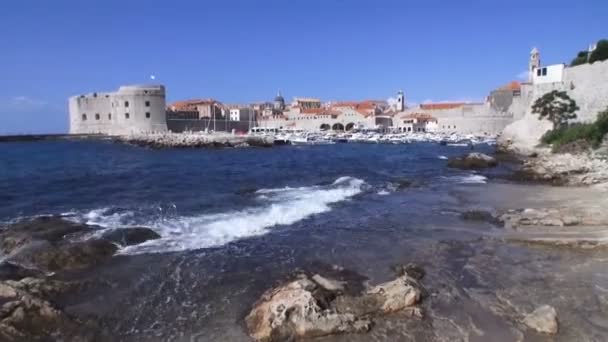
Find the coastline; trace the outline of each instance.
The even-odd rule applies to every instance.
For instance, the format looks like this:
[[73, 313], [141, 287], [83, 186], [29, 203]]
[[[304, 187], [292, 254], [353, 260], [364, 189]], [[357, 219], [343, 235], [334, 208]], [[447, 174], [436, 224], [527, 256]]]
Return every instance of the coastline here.
[[[571, 291], [588, 303], [602, 299], [593, 288], [607, 286], [602, 279], [578, 285], [576, 277], [594, 276], [606, 253], [601, 246], [607, 241], [597, 235], [608, 222], [608, 217], [600, 210], [607, 205], [601, 184], [586, 186], [555, 187], [539, 183], [517, 184], [491, 181], [477, 186], [458, 186], [450, 192], [454, 213], [468, 224], [460, 232], [438, 241], [427, 241], [428, 237], [413, 245], [396, 231], [388, 231], [385, 238], [376, 235], [376, 241], [361, 240], [362, 244], [378, 245], [376, 253], [351, 251], [348, 245], [340, 258], [332, 257], [331, 250], [344, 244], [340, 240], [320, 246], [322, 240], [314, 239], [322, 230], [309, 234], [310, 227], [301, 227], [302, 233], [295, 237], [267, 236], [268, 244], [278, 246], [286, 244], [283, 239], [303, 239], [299, 258], [326, 261], [346, 270], [348, 275], [331, 271], [335, 266], [290, 261], [279, 267], [274, 257], [262, 257], [253, 250], [235, 258], [245, 264], [233, 266], [218, 249], [171, 255], [117, 255], [105, 242], [98, 246], [95, 238], [86, 244], [61, 239], [50, 243], [63, 252], [52, 252], [68, 260], [91, 260], [90, 265], [80, 263], [74, 270], [61, 270], [45, 268], [22, 268], [19, 264], [3, 265], [13, 280], [2, 279], [1, 286], [12, 307], [3, 317], [3, 323], [16, 327], [20, 316], [44, 326], [44, 332], [58, 328], [62, 336], [104, 340], [115, 337], [152, 338], [158, 333], [153, 322], [171, 291], [183, 291], [182, 277], [198, 279], [199, 265], [210, 278], [197, 287], [197, 291], [217, 293], [217, 301], [234, 300], [234, 304], [227, 306], [225, 314], [201, 315], [199, 326], [193, 327], [189, 321], [165, 333], [197, 333], [191, 329], [215, 327], [205, 333], [211, 339], [249, 340], [246, 329], [236, 327], [226, 330], [226, 320], [242, 322], [256, 300], [266, 291], [279, 288], [293, 279], [294, 273], [319, 274], [326, 279], [351, 282], [359, 289], [360, 278], [368, 278], [370, 284], [383, 284], [396, 279], [389, 267], [396, 265], [419, 264], [427, 275], [420, 281], [424, 288], [416, 309], [405, 309], [389, 314], [374, 314], [370, 332], [324, 336], [323, 341], [359, 341], [414, 336], [424, 340], [459, 339], [480, 332], [508, 340], [534, 336], [523, 321], [535, 309], [544, 305], [555, 307], [560, 324], [560, 338], [580, 338], [590, 326], [575, 316], [584, 313], [596, 318], [598, 307], [575, 308], [576, 297], [562, 298], [564, 291]], [[152, 314], [149, 331], [124, 333], [129, 328], [120, 318], [123, 299]], [[162, 265], [154, 276], [164, 290], [154, 294], [155, 283], [138, 285], [136, 280], [123, 278], [134, 269], [139, 273], [152, 265]], [[425, 199], [427, 189], [404, 187], [399, 194], [424, 205], [436, 203], [433, 198]], [[179, 293], [174, 300], [193, 303], [192, 313], [210, 310], [195, 300], [210, 300], [190, 292]], [[142, 302], [128, 298], [132, 291], [150, 293], [151, 298]], [[38, 311], [43, 309], [54, 313], [50, 321], [39, 320]], [[428, 221], [431, 235], [449, 229]], [[257, 272], [268, 272], [262, 280], [249, 274], [251, 266], [246, 263], [252, 263]], [[225, 276], [213, 273], [217, 266], [235, 268]], [[104, 331], [113, 320], [118, 320], [116, 331]], [[142, 315], [125, 317], [146, 323], [148, 319]], [[28, 301], [38, 303], [35, 310], [21, 304]], [[485, 326], [473, 327], [469, 320], [480, 320]], [[190, 255], [203, 253], [206, 258], [192, 260]], [[224, 293], [221, 286], [226, 286], [239, 294]], [[541, 158], [537, 156], [523, 161], [524, 166]], [[26, 311], [24, 317], [15, 310], [21, 306]], [[557, 288], [541, 291], [548, 284], [554, 284]], [[261, 260], [249, 261], [251, 252]], [[563, 175], [579, 178], [581, 173]], [[573, 233], [579, 234], [577, 241], [572, 241]], [[66, 256], [78, 250], [76, 258]], [[214, 288], [213, 279], [223, 285]], [[529, 265], [521, 265], [527, 259], [531, 260]], [[195, 268], [196, 273], [182, 273]], [[155, 338], [170, 338], [168, 334]], [[381, 231], [387, 227], [375, 227]]]

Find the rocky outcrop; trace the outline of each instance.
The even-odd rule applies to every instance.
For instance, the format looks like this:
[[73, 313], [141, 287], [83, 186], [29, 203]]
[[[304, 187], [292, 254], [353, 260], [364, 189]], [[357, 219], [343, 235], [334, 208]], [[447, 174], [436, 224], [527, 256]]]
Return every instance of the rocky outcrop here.
[[63, 340], [80, 341], [94, 341], [90, 328], [69, 316], [52, 304], [47, 298], [58, 293], [62, 293], [71, 288], [70, 284], [58, 282], [48, 282], [38, 279], [26, 278], [19, 281], [4, 281], [0, 282], [0, 340], [5, 341]]
[[368, 288], [358, 295], [343, 294], [346, 284], [342, 281], [332, 279], [316, 274], [311, 278], [302, 274], [295, 280], [286, 283], [268, 291], [256, 302], [245, 320], [249, 335], [257, 341], [280, 341], [292, 339], [311, 338], [341, 333], [355, 333], [368, 331], [371, 327], [373, 318], [380, 315], [408, 309], [420, 316], [422, 312], [414, 306], [422, 299], [422, 288], [417, 279], [407, 273], [409, 269], [417, 278], [425, 273], [415, 266], [401, 268], [405, 272], [394, 280]]
[[172, 133], [160, 133], [138, 134], [117, 137], [117, 141], [134, 145], [155, 148], [192, 148], [215, 147], [247, 147], [251, 146], [262, 147], [271, 147], [274, 143], [274, 138], [262, 136], [235, 135], [224, 133], [215, 133], [211, 134], [199, 133]]
[[498, 165], [497, 160], [493, 157], [485, 154], [479, 153], [470, 153], [466, 155], [461, 157], [450, 158], [447, 165], [452, 168], [467, 169], [478, 169], [489, 168], [494, 167]]
[[608, 162], [591, 153], [567, 154], [551, 154], [548, 149], [538, 149], [538, 157], [528, 159], [524, 164], [519, 172], [520, 176], [527, 176], [529, 180], [538, 181], [546, 181], [558, 185], [590, 185], [604, 183], [608, 182]]
[[547, 305], [543, 305], [535, 310], [524, 318], [524, 322], [528, 327], [537, 331], [541, 333], [552, 334], [556, 334], [558, 331], [558, 326], [557, 315], [556, 310], [552, 307]]
[[56, 305], [56, 299], [61, 296], [78, 292], [91, 283], [87, 282], [73, 281], [68, 282], [56, 280], [68, 276], [72, 278], [76, 273], [71, 271], [91, 268], [104, 262], [114, 255], [118, 248], [117, 244], [127, 246], [159, 237], [156, 233], [146, 228], [131, 228], [114, 230], [104, 234], [104, 238], [91, 237], [90, 233], [101, 228], [67, 221], [60, 217], [48, 216], [16, 223], [0, 229], [0, 249], [5, 258], [0, 265], [0, 341], [86, 341], [101, 340], [97, 334], [101, 331], [89, 321], [85, 323], [69, 315]]
[[25, 267], [42, 271], [57, 271], [84, 268], [97, 264], [110, 257], [117, 251], [117, 245], [105, 239], [92, 239], [84, 240], [80, 239], [84, 234], [97, 228], [64, 220], [58, 217], [40, 217], [33, 220], [16, 223], [4, 229], [0, 235], [0, 247], [7, 260]]

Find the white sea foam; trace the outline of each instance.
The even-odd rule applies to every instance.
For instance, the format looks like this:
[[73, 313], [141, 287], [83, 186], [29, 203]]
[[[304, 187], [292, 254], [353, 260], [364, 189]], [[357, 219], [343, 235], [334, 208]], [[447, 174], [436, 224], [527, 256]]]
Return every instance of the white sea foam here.
[[[346, 200], [362, 192], [365, 185], [364, 181], [350, 177], [341, 177], [330, 185], [292, 188], [262, 189], [256, 192], [256, 199], [260, 205], [247, 208], [243, 210], [191, 216], [179, 216], [167, 217], [136, 224], [151, 228], [160, 234], [161, 238], [138, 245], [125, 248], [119, 253], [128, 254], [156, 253], [189, 250], [220, 246], [239, 239], [261, 235], [269, 232], [273, 226], [293, 224], [312, 215], [323, 213], [331, 210], [330, 205]], [[134, 213], [130, 211], [115, 212], [106, 208], [91, 211], [81, 217], [85, 222], [108, 228], [128, 226]]]
[[445, 160], [449, 159], [448, 158], [448, 157], [441, 155], [437, 157], [440, 159]]
[[384, 189], [383, 189], [379, 191], [378, 190], [377, 195], [386, 196], [384, 195], [389, 195], [390, 193], [390, 192]]
[[484, 176], [476, 174], [470, 174], [472, 175], [444, 177], [445, 178], [458, 183], [463, 184], [485, 184], [487, 180], [488, 179]]

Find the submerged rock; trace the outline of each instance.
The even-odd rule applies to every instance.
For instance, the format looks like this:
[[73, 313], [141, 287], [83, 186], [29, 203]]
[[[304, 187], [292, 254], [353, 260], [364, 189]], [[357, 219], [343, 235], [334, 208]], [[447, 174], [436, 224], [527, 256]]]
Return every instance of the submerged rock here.
[[495, 167], [498, 165], [496, 158], [482, 153], [478, 153], [470, 153], [462, 157], [450, 158], [447, 165], [452, 168], [467, 169], [479, 169]]
[[[405, 273], [391, 281], [371, 287], [356, 295], [342, 293], [347, 284], [343, 281], [339, 281], [316, 274], [310, 279], [305, 275], [300, 275], [298, 279], [279, 286], [266, 292], [255, 304], [245, 320], [249, 335], [258, 341], [278, 341], [325, 336], [330, 334], [365, 332], [371, 328], [373, 317], [411, 308], [414, 315], [421, 316], [420, 310], [414, 307], [420, 300], [422, 296], [421, 286], [415, 278], [422, 278], [424, 271], [412, 264], [401, 268]], [[410, 271], [414, 276], [408, 275]]]
[[524, 318], [524, 323], [530, 328], [542, 333], [551, 334], [556, 334], [558, 331], [558, 326], [557, 315], [556, 310], [552, 307], [548, 305], [543, 305], [535, 310]]
[[149, 240], [159, 239], [160, 235], [151, 229], [142, 227], [134, 227], [136, 228], [131, 228], [115, 229], [108, 232], [103, 235], [103, 238], [107, 240], [118, 244], [122, 246], [129, 246], [139, 244], [145, 242]]
[[482, 210], [471, 210], [464, 212], [460, 215], [463, 220], [470, 221], [475, 221], [486, 222], [494, 224], [499, 224], [500, 220], [495, 217], [491, 212]]

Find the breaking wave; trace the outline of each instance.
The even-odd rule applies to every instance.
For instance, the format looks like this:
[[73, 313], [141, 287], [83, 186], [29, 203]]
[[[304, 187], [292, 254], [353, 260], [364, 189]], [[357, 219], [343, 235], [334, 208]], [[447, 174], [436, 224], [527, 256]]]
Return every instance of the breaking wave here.
[[310, 216], [330, 211], [330, 205], [346, 200], [362, 192], [366, 183], [362, 180], [350, 177], [342, 177], [329, 185], [292, 188], [288, 187], [276, 189], [261, 189], [256, 192], [256, 200], [261, 204], [238, 211], [188, 216], [170, 216], [148, 222], [138, 223], [133, 218], [137, 214], [131, 211], [114, 212], [108, 209], [94, 210], [81, 216], [80, 220], [107, 228], [114, 228], [137, 225], [151, 228], [161, 235], [160, 239], [122, 249], [120, 253], [127, 254], [159, 253], [189, 250], [220, 246], [239, 239], [266, 234], [272, 227], [293, 224]]

